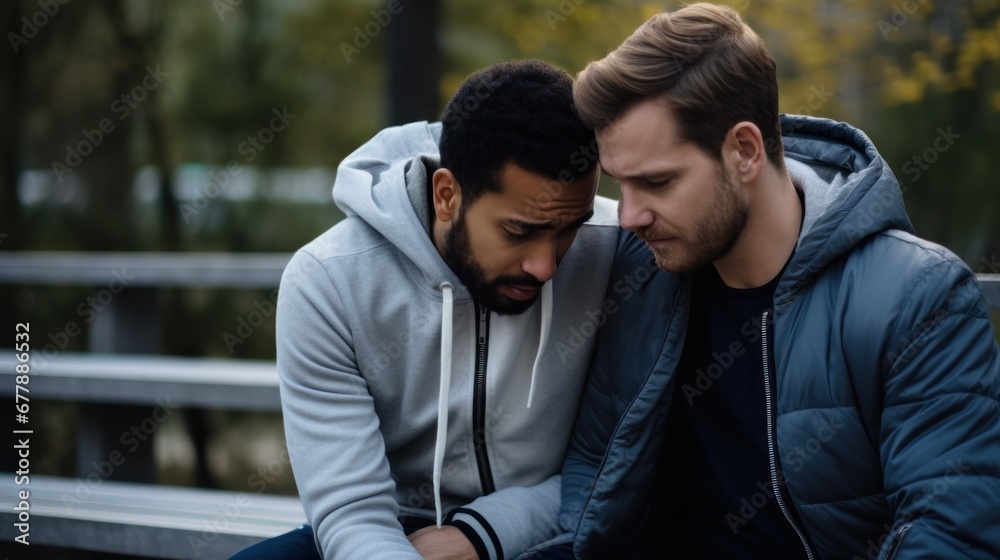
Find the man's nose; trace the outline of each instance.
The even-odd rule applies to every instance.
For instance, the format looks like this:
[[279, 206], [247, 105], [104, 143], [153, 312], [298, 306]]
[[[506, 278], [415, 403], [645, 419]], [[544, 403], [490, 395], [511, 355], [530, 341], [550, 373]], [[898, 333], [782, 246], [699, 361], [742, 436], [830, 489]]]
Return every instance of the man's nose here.
[[552, 278], [556, 272], [557, 268], [556, 253], [557, 255], [557, 241], [554, 236], [553, 238], [544, 240], [532, 245], [530, 252], [522, 262], [522, 270], [531, 275], [537, 280], [542, 283], [546, 282]]
[[648, 194], [640, 192], [638, 190], [627, 185], [623, 181], [621, 189], [621, 196], [618, 206], [619, 222], [623, 228], [633, 232], [640, 228], [648, 226], [653, 223], [653, 213], [647, 204]]

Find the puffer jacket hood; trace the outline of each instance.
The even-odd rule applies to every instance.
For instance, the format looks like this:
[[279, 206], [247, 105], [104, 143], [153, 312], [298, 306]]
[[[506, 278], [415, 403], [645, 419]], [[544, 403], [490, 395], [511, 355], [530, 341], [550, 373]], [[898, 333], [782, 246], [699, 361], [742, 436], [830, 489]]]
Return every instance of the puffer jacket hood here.
[[815, 276], [835, 260], [848, 253], [870, 235], [893, 229], [912, 232], [913, 228], [906, 213], [899, 185], [894, 175], [869, 138], [861, 131], [846, 123], [803, 116], [782, 116], [782, 128], [787, 167], [794, 183], [804, 190], [805, 208], [802, 229], [795, 253], [778, 286], [776, 300], [781, 301], [810, 283]]

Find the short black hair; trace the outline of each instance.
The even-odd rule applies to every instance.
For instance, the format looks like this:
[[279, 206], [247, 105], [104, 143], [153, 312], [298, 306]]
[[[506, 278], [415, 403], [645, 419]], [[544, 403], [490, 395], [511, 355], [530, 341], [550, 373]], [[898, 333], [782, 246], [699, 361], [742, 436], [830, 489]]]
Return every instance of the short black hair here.
[[565, 184], [574, 182], [592, 170], [597, 164], [597, 146], [594, 133], [585, 126], [573, 105], [571, 75], [542, 60], [524, 59], [499, 62], [469, 75], [446, 106], [442, 119], [443, 126], [440, 144], [441, 165], [453, 173], [461, 187], [463, 203], [471, 203], [487, 191], [499, 192], [501, 173], [506, 164], [511, 163]]

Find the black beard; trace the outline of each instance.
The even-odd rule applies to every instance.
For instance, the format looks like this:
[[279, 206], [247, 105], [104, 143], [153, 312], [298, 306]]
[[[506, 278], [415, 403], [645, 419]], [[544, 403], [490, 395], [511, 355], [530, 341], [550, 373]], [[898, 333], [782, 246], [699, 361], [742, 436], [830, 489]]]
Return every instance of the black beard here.
[[474, 300], [501, 315], [516, 315], [527, 311], [539, 297], [526, 301], [519, 301], [500, 294], [497, 290], [498, 286], [504, 284], [515, 284], [529, 286], [542, 286], [541, 282], [529, 275], [524, 276], [502, 275], [490, 282], [486, 282], [484, 270], [473, 258], [464, 213], [460, 211], [455, 223], [445, 235], [443, 251], [445, 261], [470, 292]]

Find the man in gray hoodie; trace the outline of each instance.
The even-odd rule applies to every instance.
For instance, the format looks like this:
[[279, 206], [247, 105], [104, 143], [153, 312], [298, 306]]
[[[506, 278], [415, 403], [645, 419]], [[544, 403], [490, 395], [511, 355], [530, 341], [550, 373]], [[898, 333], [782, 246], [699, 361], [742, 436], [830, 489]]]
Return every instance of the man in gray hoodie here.
[[297, 252], [282, 277], [277, 317], [277, 355], [287, 446], [309, 525], [241, 552], [237, 558], [413, 559], [428, 558], [514, 558], [559, 534], [560, 470], [577, 411], [596, 331], [609, 311], [602, 308], [618, 232], [614, 203], [595, 196], [598, 176], [595, 139], [579, 119], [573, 106], [571, 76], [540, 61], [502, 62], [468, 76], [447, 106], [441, 123], [420, 122], [384, 130], [341, 163], [332, 194], [347, 218]]

